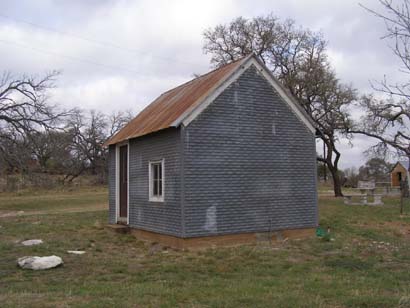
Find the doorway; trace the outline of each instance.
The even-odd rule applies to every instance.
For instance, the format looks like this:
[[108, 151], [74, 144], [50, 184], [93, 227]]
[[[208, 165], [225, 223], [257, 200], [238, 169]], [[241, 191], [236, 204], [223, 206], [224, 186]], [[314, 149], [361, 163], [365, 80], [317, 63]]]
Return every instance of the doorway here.
[[119, 214], [118, 221], [123, 223], [127, 223], [128, 211], [128, 145], [124, 145], [119, 147]]

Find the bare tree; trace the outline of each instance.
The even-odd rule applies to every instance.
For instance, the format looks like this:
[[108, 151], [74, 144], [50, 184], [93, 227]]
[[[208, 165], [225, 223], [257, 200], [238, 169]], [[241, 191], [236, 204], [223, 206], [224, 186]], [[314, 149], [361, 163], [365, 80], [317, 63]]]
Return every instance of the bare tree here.
[[102, 114], [91, 111], [89, 118], [82, 110], [77, 109], [71, 116], [66, 125], [66, 130], [72, 138], [68, 149], [71, 155], [71, 159], [67, 163], [66, 174], [64, 181], [72, 182], [76, 178], [88, 169], [95, 175], [97, 172], [97, 165], [99, 165], [99, 161], [103, 155], [104, 150], [102, 146], [105, 139], [103, 131], [106, 125], [105, 119]]
[[107, 140], [115, 134], [133, 118], [133, 113], [129, 110], [128, 110], [124, 112], [122, 111], [114, 112], [109, 115], [107, 121], [109, 127], [107, 137], [106, 135]]
[[410, 105], [408, 101], [402, 100], [397, 102], [392, 98], [385, 100], [375, 98], [370, 95], [362, 97], [362, 106], [366, 108], [366, 115], [362, 117], [360, 122], [348, 129], [349, 133], [366, 135], [380, 141], [370, 150], [384, 156], [393, 148], [398, 155], [410, 159]]
[[350, 134], [346, 134], [346, 128], [351, 127], [351, 122], [349, 112], [349, 107], [355, 99], [356, 95], [355, 91], [350, 87], [339, 83], [335, 77], [329, 79], [327, 85], [324, 89], [318, 96], [320, 100], [312, 105], [310, 113], [316, 124], [319, 129], [319, 134], [321, 139], [326, 146], [325, 156], [317, 156], [318, 161], [325, 162], [332, 176], [334, 187], [335, 196], [342, 196], [342, 192], [341, 188], [343, 184], [340, 176], [339, 165], [341, 154], [337, 147], [337, 143], [341, 135], [351, 139]]
[[[47, 102], [49, 90], [54, 87], [54, 82], [59, 73], [51, 72], [40, 78], [24, 76], [20, 77], [15, 77], [5, 71], [0, 78], [0, 139], [2, 139], [0, 150], [3, 160], [7, 161], [11, 164], [20, 160], [17, 156], [20, 155], [23, 161], [27, 162], [25, 154], [29, 153], [30, 145], [29, 138], [41, 135], [47, 131], [58, 127], [58, 121], [70, 112], [57, 112], [56, 106], [52, 105]], [[17, 153], [13, 153], [8, 150], [11, 148], [21, 148], [24, 144], [24, 150]], [[20, 171], [28, 169], [21, 166]]]
[[340, 83], [330, 66], [326, 52], [326, 43], [320, 34], [297, 27], [292, 20], [281, 21], [273, 15], [269, 15], [250, 19], [240, 17], [225, 25], [219, 25], [204, 32], [205, 43], [203, 52], [212, 54], [211, 63], [217, 67], [254, 52], [266, 64], [275, 76], [297, 99], [300, 104], [314, 120], [320, 130], [320, 137], [326, 146], [326, 155], [317, 158], [326, 164], [332, 175], [334, 187], [335, 196], [342, 196], [341, 184], [338, 167], [341, 154], [337, 149], [337, 144], [340, 132], [345, 132], [345, 127], [350, 124], [348, 106], [356, 99], [356, 92], [351, 86]]
[[28, 171], [30, 163], [31, 154], [26, 141], [17, 131], [11, 128], [0, 130], [0, 160], [6, 173], [12, 173], [17, 172], [24, 173]]
[[48, 103], [48, 90], [52, 88], [58, 73], [53, 72], [42, 78], [27, 77], [15, 78], [10, 73], [4, 73], [0, 79], [0, 161], [2, 169], [8, 172], [28, 173], [28, 169], [35, 171], [64, 174], [63, 182], [71, 182], [80, 175], [86, 172], [98, 176], [104, 181], [106, 174], [107, 149], [103, 147], [103, 143], [131, 119], [131, 112], [115, 112], [109, 115], [94, 111], [84, 111], [77, 109], [59, 112], [56, 106]]
[[68, 155], [67, 150], [70, 144], [71, 139], [69, 134], [66, 132], [58, 130], [47, 130], [42, 132], [35, 132], [28, 134], [25, 139], [27, 140], [27, 148], [30, 152], [32, 157], [37, 161], [42, 172], [59, 172], [64, 164], [64, 160], [66, 160]]
[[68, 147], [70, 154], [70, 159], [67, 159], [65, 171], [66, 175], [64, 181], [71, 182], [86, 171], [94, 175], [99, 175], [102, 182], [106, 175], [107, 149], [103, 146], [104, 142], [124, 126], [132, 117], [130, 112], [114, 112], [108, 116], [99, 112], [93, 111], [85, 112], [81, 110], [75, 110], [66, 125], [66, 130], [71, 137], [71, 141]]
[[57, 114], [55, 106], [51, 105], [47, 103], [47, 91], [54, 86], [55, 79], [58, 75], [57, 71], [50, 73], [41, 78], [23, 76], [19, 78], [15, 78], [9, 73], [5, 72], [0, 78], [0, 129], [10, 125], [16, 132], [23, 133], [31, 132], [40, 128], [45, 129], [53, 128], [59, 118], [67, 113], [63, 112]]
[[[376, 139], [380, 142], [373, 148], [379, 152], [386, 152], [391, 148], [395, 149], [400, 156], [404, 156], [410, 159], [410, 82], [406, 76], [404, 83], [390, 83], [385, 76], [383, 81], [371, 84], [374, 90], [385, 95], [386, 99], [378, 99], [371, 95], [364, 96], [362, 99], [362, 106], [366, 109], [366, 114], [359, 125], [356, 125], [348, 132], [366, 135]], [[384, 21], [386, 28], [386, 32], [382, 38], [383, 39], [393, 43], [391, 48], [395, 57], [399, 59], [403, 66], [400, 70], [406, 75], [410, 73], [410, 0], [378, 0], [385, 11], [381, 12], [362, 6], [368, 11]]]

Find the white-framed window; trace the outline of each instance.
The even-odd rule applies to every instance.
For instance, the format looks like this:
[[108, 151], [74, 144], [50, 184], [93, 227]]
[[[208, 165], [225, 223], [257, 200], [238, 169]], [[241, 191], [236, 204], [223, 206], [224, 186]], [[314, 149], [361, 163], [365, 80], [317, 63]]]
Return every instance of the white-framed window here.
[[156, 161], [150, 161], [149, 164], [149, 201], [163, 202], [164, 200], [164, 187], [165, 179], [164, 174], [165, 176], [164, 169], [164, 159]]

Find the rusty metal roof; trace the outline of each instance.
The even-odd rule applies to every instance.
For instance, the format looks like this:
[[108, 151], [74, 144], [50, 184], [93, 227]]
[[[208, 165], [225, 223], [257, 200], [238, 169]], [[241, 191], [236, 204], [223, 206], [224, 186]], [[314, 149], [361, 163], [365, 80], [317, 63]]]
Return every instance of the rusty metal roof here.
[[105, 143], [105, 146], [118, 143], [129, 139], [145, 135], [171, 127], [178, 126], [174, 123], [188, 111], [191, 110], [233, 73], [250, 56], [247, 56], [229, 64], [223, 66], [206, 74], [192, 80], [162, 94], [142, 111], [116, 134]]
[[251, 65], [255, 65], [289, 106], [296, 115], [307, 127], [312, 133], [316, 133], [316, 126], [311, 118], [290, 93], [272, 74], [262, 61], [254, 54], [249, 55], [233, 62], [183, 84], [162, 94], [142, 111], [116, 134], [107, 141], [104, 145], [106, 146], [159, 131], [171, 127], [177, 127], [183, 122], [186, 126], [212, 101], [211, 97], [228, 86], [233, 79], [241, 73], [240, 68], [244, 69]]

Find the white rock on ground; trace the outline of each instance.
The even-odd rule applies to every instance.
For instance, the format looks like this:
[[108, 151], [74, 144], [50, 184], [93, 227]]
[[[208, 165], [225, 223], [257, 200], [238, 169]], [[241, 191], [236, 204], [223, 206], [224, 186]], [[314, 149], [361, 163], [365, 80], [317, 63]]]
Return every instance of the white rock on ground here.
[[22, 245], [27, 246], [31, 246], [41, 244], [44, 242], [40, 239], [31, 239], [33, 240], [28, 240], [21, 242]]
[[73, 250], [68, 250], [67, 253], [79, 255], [81, 255], [85, 253], [85, 251]]
[[26, 256], [18, 259], [17, 262], [20, 267], [24, 269], [41, 270], [53, 268], [63, 264], [63, 260], [59, 257], [54, 255], [50, 256], [41, 257], [35, 256]]

